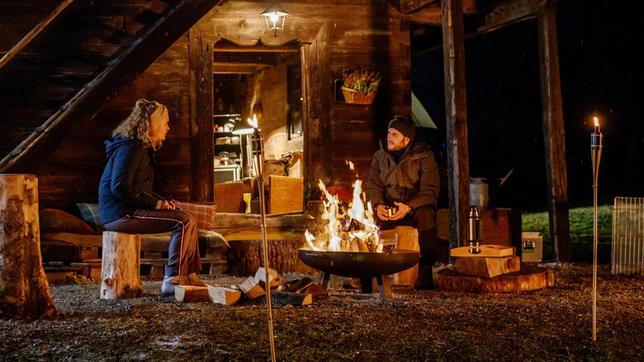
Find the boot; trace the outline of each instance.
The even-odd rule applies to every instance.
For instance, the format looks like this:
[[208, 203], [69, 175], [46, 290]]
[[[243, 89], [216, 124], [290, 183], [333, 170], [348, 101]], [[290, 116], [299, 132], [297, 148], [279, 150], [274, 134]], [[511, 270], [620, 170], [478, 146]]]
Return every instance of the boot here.
[[434, 288], [433, 281], [432, 268], [432, 264], [419, 264], [418, 277], [413, 287], [417, 290], [429, 290]]
[[203, 282], [197, 273], [192, 273], [187, 275], [189, 285], [194, 286], [198, 286], [203, 287], [207, 286], [206, 283]]
[[176, 285], [190, 285], [187, 275], [176, 275], [174, 276], [164, 276], [164, 278], [161, 287], [161, 296], [165, 297], [174, 295]]

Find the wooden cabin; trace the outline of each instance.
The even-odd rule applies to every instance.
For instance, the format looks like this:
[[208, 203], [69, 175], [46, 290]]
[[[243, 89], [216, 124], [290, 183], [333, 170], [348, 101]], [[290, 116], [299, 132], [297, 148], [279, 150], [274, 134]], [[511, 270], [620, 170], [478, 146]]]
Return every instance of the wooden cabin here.
[[[306, 197], [314, 196], [318, 178], [326, 183], [350, 185], [352, 174], [346, 169], [345, 159], [354, 162], [359, 175], [366, 175], [371, 158], [393, 114], [411, 114], [410, 23], [442, 27], [447, 118], [448, 168], [450, 219], [450, 239], [453, 245], [464, 238], [469, 183], [464, 62], [464, 37], [474, 33], [488, 32], [518, 21], [538, 18], [540, 46], [544, 134], [552, 233], [556, 236], [557, 259], [569, 260], [566, 171], [554, 1], [542, 0], [338, 0], [331, 2], [304, 0], [279, 1], [289, 14], [283, 29], [273, 33], [260, 15], [270, 3], [266, 1], [158, 0], [26, 0], [0, 3], [0, 54], [5, 55], [0, 62], [0, 173], [32, 173], [38, 176], [41, 207], [67, 208], [77, 202], [97, 202], [97, 187], [104, 160], [103, 141], [129, 112], [137, 98], [154, 99], [169, 106], [171, 119], [169, 136], [158, 156], [157, 190], [180, 200], [213, 202], [216, 166], [223, 166], [220, 152], [235, 152], [238, 175], [226, 176], [235, 179], [251, 175], [243, 143], [212, 132], [230, 132], [230, 120], [259, 115], [266, 142], [265, 158], [277, 160], [284, 154], [303, 154], [301, 173]], [[371, 105], [348, 104], [338, 94], [337, 83], [348, 69], [377, 69], [382, 77], [376, 98]]]

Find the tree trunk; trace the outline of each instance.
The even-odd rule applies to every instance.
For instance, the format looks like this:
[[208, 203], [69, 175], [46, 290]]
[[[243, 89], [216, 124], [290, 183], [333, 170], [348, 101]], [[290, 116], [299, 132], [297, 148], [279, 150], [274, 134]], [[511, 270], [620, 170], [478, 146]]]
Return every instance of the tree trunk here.
[[37, 179], [34, 175], [6, 174], [0, 176], [0, 318], [29, 319], [55, 317], [56, 311], [45, 274], [42, 265], [40, 250], [38, 203], [38, 188]]
[[[244, 241], [230, 241], [229, 260], [229, 270], [234, 275], [243, 276], [254, 275], [258, 268], [263, 266], [262, 248], [260, 240], [246, 240]], [[276, 270], [279, 274], [290, 272], [312, 273], [315, 269], [308, 267], [299, 260], [298, 251], [302, 245], [302, 241], [286, 240], [269, 240], [269, 267]]]
[[103, 232], [102, 272], [100, 294], [101, 299], [118, 299], [138, 297], [142, 295], [142, 288], [140, 278], [140, 235], [136, 234], [129, 234], [114, 232]]

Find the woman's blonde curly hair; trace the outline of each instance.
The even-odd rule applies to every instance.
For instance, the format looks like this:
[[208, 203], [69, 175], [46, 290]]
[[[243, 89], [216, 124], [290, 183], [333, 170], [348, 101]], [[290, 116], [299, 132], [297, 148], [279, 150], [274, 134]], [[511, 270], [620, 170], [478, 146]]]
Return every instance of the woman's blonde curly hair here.
[[128, 139], [136, 139], [142, 142], [145, 147], [151, 147], [156, 149], [161, 146], [161, 142], [156, 143], [155, 145], [149, 136], [150, 122], [151, 116], [158, 107], [162, 107], [167, 108], [162, 104], [155, 101], [150, 101], [146, 99], [139, 99], [136, 102], [131, 113], [118, 127], [113, 130], [112, 135], [113, 137], [119, 134]]

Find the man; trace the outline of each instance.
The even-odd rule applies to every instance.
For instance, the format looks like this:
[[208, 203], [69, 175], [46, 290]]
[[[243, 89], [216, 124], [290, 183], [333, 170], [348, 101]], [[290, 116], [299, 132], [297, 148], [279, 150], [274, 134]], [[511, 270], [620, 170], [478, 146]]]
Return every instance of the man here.
[[432, 273], [432, 266], [435, 262], [438, 249], [435, 216], [437, 199], [440, 187], [438, 167], [433, 154], [428, 145], [414, 140], [415, 126], [408, 116], [395, 116], [388, 125], [387, 148], [378, 150], [374, 155], [369, 174], [366, 190], [367, 198], [375, 209], [376, 219], [381, 229], [390, 229], [399, 225], [412, 225], [418, 230], [421, 256], [419, 263], [419, 276], [414, 287], [418, 289], [429, 289], [433, 288]]

